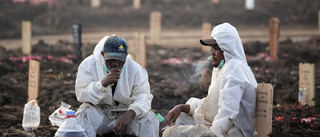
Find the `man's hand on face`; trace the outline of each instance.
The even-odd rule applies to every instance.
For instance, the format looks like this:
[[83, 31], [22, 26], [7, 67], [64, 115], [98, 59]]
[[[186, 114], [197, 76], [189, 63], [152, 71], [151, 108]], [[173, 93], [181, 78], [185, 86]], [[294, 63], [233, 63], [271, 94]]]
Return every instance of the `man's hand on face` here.
[[119, 68], [112, 68], [107, 76], [107, 77], [104, 78], [101, 82], [104, 87], [108, 87], [107, 86], [116, 82], [119, 80], [121, 71]]
[[113, 132], [117, 135], [125, 135], [128, 127], [132, 119], [135, 115], [135, 112], [132, 110], [128, 110], [130, 111], [127, 111], [120, 116], [117, 121], [113, 129]]

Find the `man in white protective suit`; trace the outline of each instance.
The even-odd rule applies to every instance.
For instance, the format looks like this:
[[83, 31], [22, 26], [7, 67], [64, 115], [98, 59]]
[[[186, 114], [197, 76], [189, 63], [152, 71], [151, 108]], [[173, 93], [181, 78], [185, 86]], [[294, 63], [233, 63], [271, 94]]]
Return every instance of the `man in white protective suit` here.
[[181, 136], [188, 137], [206, 136], [229, 137], [254, 137], [255, 131], [255, 116], [256, 92], [257, 82], [250, 68], [247, 63], [242, 43], [236, 28], [228, 23], [225, 23], [215, 26], [211, 33], [211, 38], [207, 39], [201, 39], [200, 43], [205, 46], [211, 46], [212, 48], [211, 54], [212, 56], [213, 69], [211, 81], [208, 91], [208, 95], [204, 99], [191, 98], [184, 104], [180, 104], [174, 107], [166, 116], [167, 122], [170, 127], [163, 132], [163, 136], [166, 137], [170, 136], [173, 137]]
[[77, 100], [84, 103], [79, 108], [76, 114], [76, 117], [81, 126], [86, 130], [88, 136], [93, 137], [113, 132], [117, 135], [133, 135], [141, 137], [155, 137], [159, 136], [159, 124], [158, 119], [155, 114], [151, 110], [151, 103], [153, 96], [150, 92], [150, 87], [146, 70], [133, 60], [132, 60], [128, 54], [128, 44], [124, 38], [112, 35], [103, 37], [95, 48], [92, 55], [83, 60], [79, 66], [75, 85], [75, 89]]

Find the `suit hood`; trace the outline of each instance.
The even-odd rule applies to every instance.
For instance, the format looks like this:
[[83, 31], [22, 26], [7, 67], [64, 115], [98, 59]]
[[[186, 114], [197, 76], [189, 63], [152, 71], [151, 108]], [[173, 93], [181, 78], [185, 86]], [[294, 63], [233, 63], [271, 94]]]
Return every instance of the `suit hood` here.
[[247, 62], [246, 59], [243, 47], [242, 42], [237, 31], [235, 27], [228, 23], [224, 23], [217, 26], [212, 30], [211, 35], [211, 36], [217, 43], [222, 50], [226, 61], [233, 59], [240, 60], [246, 63]]

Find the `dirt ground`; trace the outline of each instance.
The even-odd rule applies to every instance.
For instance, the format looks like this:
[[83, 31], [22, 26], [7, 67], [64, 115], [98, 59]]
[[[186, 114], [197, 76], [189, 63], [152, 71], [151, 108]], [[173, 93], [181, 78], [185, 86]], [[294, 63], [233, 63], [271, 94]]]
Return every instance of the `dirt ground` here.
[[[37, 36], [49, 34], [70, 34], [70, 26], [76, 18], [83, 20], [83, 32], [93, 32], [102, 28], [117, 30], [115, 28], [143, 30], [148, 30], [149, 14], [151, 10], [158, 10], [162, 12], [163, 21], [163, 29], [169, 29], [200, 28], [202, 22], [207, 21], [215, 24], [226, 21], [243, 28], [256, 27], [267, 28], [268, 17], [275, 16], [280, 18], [282, 26], [286, 28], [317, 28], [317, 16], [320, 3], [316, 0], [305, 1], [291, 0], [272, 1], [266, 0], [255, 1], [257, 9], [253, 12], [243, 9], [243, 2], [230, 0], [220, 1], [220, 4], [213, 4], [208, 0], [201, 2], [190, 0], [179, 1], [171, 0], [142, 0], [143, 5], [141, 10], [133, 10], [130, 3], [126, 0], [108, 1], [102, 1], [102, 8], [94, 9], [88, 8], [89, 1], [81, 0], [65, 1], [61, 0], [62, 4], [72, 5], [72, 9], [66, 5], [49, 9], [42, 6], [27, 5], [19, 6], [3, 2], [9, 0], [1, 0], [0, 7], [1, 12], [0, 17], [0, 37], [3, 42], [4, 38], [13, 39], [20, 38], [21, 20], [31, 20], [33, 24], [33, 34]], [[62, 39], [49, 42], [40, 38], [33, 42], [32, 56], [26, 56], [21, 53], [21, 49], [14, 48], [8, 49], [7, 45], [0, 45], [0, 136], [6, 137], [39, 136], [53, 136], [58, 128], [52, 126], [48, 118], [60, 105], [62, 101], [70, 104], [75, 111], [81, 105], [76, 99], [74, 91], [75, 80], [79, 63], [74, 55], [74, 49], [70, 40]], [[274, 60], [268, 56], [268, 41], [252, 40], [245, 40], [244, 46], [248, 62], [258, 82], [272, 83], [274, 90], [274, 101], [272, 131], [269, 137], [315, 137], [320, 136], [320, 101], [315, 97], [316, 106], [299, 106], [298, 100], [299, 82], [299, 63], [315, 63], [315, 94], [319, 97], [320, 89], [319, 61], [320, 55], [320, 37], [316, 35], [305, 35], [303, 40], [294, 40], [289, 37], [282, 36], [279, 45], [278, 59]], [[152, 107], [155, 112], [165, 116], [170, 109], [180, 103], [185, 103], [189, 97], [205, 97], [209, 84], [203, 83], [204, 73], [213, 69], [207, 59], [210, 55], [194, 45], [183, 48], [185, 43], [175, 43], [177, 46], [167, 46], [170, 37], [164, 37], [166, 42], [159, 45], [147, 45], [147, 68], [151, 90], [153, 96]], [[23, 130], [22, 123], [24, 104], [27, 104], [28, 70], [30, 58], [41, 62], [40, 91], [38, 99], [41, 112], [41, 120], [39, 128], [31, 133]], [[91, 54], [97, 41], [84, 41], [82, 49], [84, 58]], [[268, 37], [268, 35], [262, 35], [254, 33], [246, 37]], [[134, 32], [128, 32], [123, 35], [129, 35]], [[160, 128], [165, 127], [162, 122]], [[197, 37], [199, 32], [194, 32]]]
[[[7, 51], [3, 48], [0, 48], [1, 61], [0, 68], [1, 90], [0, 103], [1, 107], [0, 114], [0, 136], [28, 136], [31, 134], [38, 136], [51, 136], [55, 133], [56, 127], [51, 126], [48, 116], [56, 110], [60, 105], [62, 101], [70, 104], [72, 110], [77, 110], [80, 104], [75, 98], [74, 89], [74, 83], [79, 63], [73, 55], [73, 48], [71, 43], [61, 41], [55, 45], [48, 45], [41, 41], [33, 47], [32, 56], [37, 56], [37, 60], [41, 63], [41, 67], [39, 105], [41, 109], [41, 120], [40, 127], [32, 133], [24, 131], [22, 127], [22, 121], [24, 105], [26, 103], [27, 95], [28, 67], [28, 59], [17, 58], [22, 56], [21, 50], [13, 50]], [[315, 63], [316, 67], [319, 65], [320, 37], [314, 37], [307, 41], [293, 43], [290, 39], [279, 42], [279, 59], [276, 61], [271, 60], [267, 55], [267, 43], [253, 42], [245, 43], [244, 46], [246, 50], [248, 62], [252, 69], [258, 82], [263, 82], [272, 83], [274, 90], [274, 105], [281, 105], [274, 108], [273, 119], [273, 129], [270, 136], [316, 136], [320, 134], [319, 122], [320, 118], [319, 115], [320, 111], [318, 107], [310, 106], [299, 106], [297, 101], [298, 89], [298, 62], [304, 62]], [[208, 85], [201, 84], [204, 71], [211, 67], [207, 60], [209, 54], [204, 52], [199, 48], [166, 48], [162, 46], [150, 45], [147, 48], [147, 69], [149, 76], [149, 80], [151, 87], [151, 91], [154, 96], [152, 107], [156, 113], [161, 113], [164, 117], [168, 111], [177, 104], [181, 103], [185, 103], [188, 98], [193, 97], [201, 98], [206, 96]], [[95, 43], [87, 43], [83, 45], [83, 56], [85, 57], [92, 53]], [[316, 69], [316, 96], [320, 93], [319, 69]], [[304, 118], [313, 118], [308, 122], [304, 122]], [[163, 122], [160, 127], [164, 127]], [[65, 59], [69, 59], [68, 63]]]

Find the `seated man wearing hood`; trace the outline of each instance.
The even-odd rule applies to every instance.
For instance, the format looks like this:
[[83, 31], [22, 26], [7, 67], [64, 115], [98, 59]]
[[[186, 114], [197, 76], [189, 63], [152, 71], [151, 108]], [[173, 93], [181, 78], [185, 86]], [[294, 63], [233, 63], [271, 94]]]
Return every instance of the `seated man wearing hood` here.
[[164, 131], [164, 137], [171, 136], [171, 137], [180, 136], [206, 136], [229, 137], [254, 137], [255, 131], [255, 116], [256, 92], [257, 82], [250, 68], [247, 63], [242, 43], [237, 31], [233, 26], [228, 23], [224, 23], [216, 26], [211, 33], [211, 38], [207, 39], [201, 39], [200, 43], [205, 46], [211, 46], [212, 48], [211, 54], [212, 56], [213, 69], [211, 81], [208, 91], [208, 95], [204, 99], [191, 98], [184, 104], [180, 104], [174, 107], [167, 115], [167, 124], [171, 126]]
[[128, 44], [124, 38], [115, 36], [106, 36], [97, 44], [92, 55], [83, 60], [79, 66], [75, 87], [76, 96], [78, 101], [83, 102], [76, 114], [76, 117], [80, 124], [86, 131], [89, 137], [93, 137], [113, 132], [117, 135], [133, 135], [141, 137], [155, 137], [159, 136], [159, 124], [158, 119], [155, 114], [151, 110], [151, 103], [153, 96], [150, 92], [150, 86], [148, 80], [148, 75], [145, 69], [140, 66], [139, 64], [132, 60], [128, 54]]

